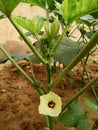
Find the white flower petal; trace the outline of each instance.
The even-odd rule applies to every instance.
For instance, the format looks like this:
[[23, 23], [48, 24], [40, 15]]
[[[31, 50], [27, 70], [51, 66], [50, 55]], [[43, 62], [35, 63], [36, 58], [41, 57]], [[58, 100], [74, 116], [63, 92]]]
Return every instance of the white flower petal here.
[[52, 116], [58, 116], [61, 112], [61, 108], [62, 104], [61, 99], [58, 95], [52, 92], [48, 92], [50, 93], [40, 96], [40, 100], [39, 111], [40, 114]]

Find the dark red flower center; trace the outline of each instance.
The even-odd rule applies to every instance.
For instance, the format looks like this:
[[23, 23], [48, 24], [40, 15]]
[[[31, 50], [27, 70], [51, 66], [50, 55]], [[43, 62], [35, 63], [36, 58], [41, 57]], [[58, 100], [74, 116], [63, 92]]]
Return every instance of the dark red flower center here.
[[55, 102], [51, 100], [51, 101], [48, 102], [48, 107], [53, 108], [55, 107]]

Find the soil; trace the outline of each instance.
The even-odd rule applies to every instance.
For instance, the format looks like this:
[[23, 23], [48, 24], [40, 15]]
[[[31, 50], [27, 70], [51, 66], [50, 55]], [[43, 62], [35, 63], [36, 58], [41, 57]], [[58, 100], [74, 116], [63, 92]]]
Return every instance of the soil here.
[[[0, 65], [0, 130], [42, 130], [46, 126], [44, 116], [39, 114], [38, 111], [39, 99], [39, 95], [34, 87], [27, 80], [10, 62], [10, 61], [5, 62], [7, 63], [1, 64]], [[73, 73], [72, 75], [67, 75], [66, 79], [65, 79], [58, 84], [54, 90], [60, 97], [61, 95], [62, 101], [63, 103], [69, 100], [82, 88], [89, 82], [86, 76], [84, 76], [84, 80], [81, 84], [82, 70], [83, 70], [81, 64], [79, 63], [73, 70], [72, 69]], [[24, 42], [19, 40], [18, 38], [18, 34], [8, 21], [7, 19], [2, 19], [4, 20], [0, 20], [0, 36], [1, 34], [0, 42], [6, 49], [10, 54], [12, 54], [16, 52], [24, 54], [25, 53], [31, 50], [29, 50], [29, 49]], [[83, 98], [86, 97], [95, 100], [94, 94], [93, 93], [91, 89], [90, 89], [79, 97], [78, 100], [81, 105], [86, 110], [88, 115], [89, 115], [89, 122], [90, 126], [92, 126], [94, 122], [94, 120], [98, 118], [98, 115], [97, 115], [90, 109], [85, 105]], [[24, 15], [24, 10], [28, 10], [27, 11], [25, 15], [31, 17], [35, 15], [40, 12], [40, 16], [45, 14], [43, 10], [35, 7], [28, 6], [24, 4], [20, 4], [15, 10], [14, 13], [17, 14]], [[95, 54], [91, 55], [88, 61], [87, 66], [88, 71], [91, 79], [98, 75], [98, 53], [93, 53]], [[33, 64], [32, 62], [32, 66], [34, 70], [37, 79], [41, 81], [45, 88], [47, 87], [46, 80], [46, 73], [45, 68], [43, 65], [39, 64]], [[31, 66], [29, 62], [22, 60], [17, 63], [23, 68], [23, 69], [27, 74], [31, 76], [31, 71], [30, 66]], [[76, 130], [73, 128], [69, 128], [64, 126], [57, 121], [56, 122], [55, 129], [58, 130]], [[98, 82], [94, 85], [98, 96]], [[73, 79], [72, 83], [67, 79]], [[0, 52], [0, 57], [4, 54]], [[32, 15], [31, 11], [35, 12]], [[55, 78], [58, 74], [58, 72], [55, 76]], [[95, 61], [96, 63], [93, 62]]]
[[[38, 110], [39, 100], [39, 96], [36, 90], [26, 79], [9, 61], [4, 64], [1, 64], [0, 67], [0, 130], [43, 130], [43, 128], [45, 125], [44, 117], [43, 115], [39, 115]], [[76, 66], [73, 71], [73, 76], [67, 76], [67, 79], [66, 79], [58, 84], [54, 90], [59, 96], [61, 96], [63, 102], [65, 102], [73, 97], [88, 81], [86, 77], [85, 78], [82, 84], [82, 86], [80, 86], [80, 82], [82, 74], [80, 70], [82, 70], [83, 69], [79, 67], [81, 65]], [[78, 101], [84, 108], [89, 116], [90, 120], [90, 125], [94, 124], [93, 123], [93, 119], [97, 119], [97, 115], [89, 109], [88, 109], [84, 103], [83, 98], [83, 97], [87, 97], [91, 99], [95, 99], [93, 94], [92, 91], [93, 90], [90, 90], [88, 91], [79, 97]], [[47, 87], [46, 82], [46, 74], [44, 66], [39, 64], [33, 64], [32, 62], [32, 66], [34, 70], [37, 79], [39, 79], [41, 81], [45, 88]], [[98, 65], [93, 64], [89, 64], [88, 66], [88, 70], [91, 77], [92, 78], [94, 78], [96, 74], [97, 76], [98, 74]], [[30, 63], [25, 61], [21, 61], [17, 63], [31, 76]], [[65, 127], [57, 122], [56, 123], [56, 130], [72, 130], [72, 128], [70, 129]], [[69, 77], [75, 81], [72, 83], [71, 84], [68, 80]], [[95, 85], [97, 89], [98, 87], [98, 82]], [[78, 67], [80, 68], [79, 70]], [[98, 94], [98, 91], [96, 91], [97, 92]]]

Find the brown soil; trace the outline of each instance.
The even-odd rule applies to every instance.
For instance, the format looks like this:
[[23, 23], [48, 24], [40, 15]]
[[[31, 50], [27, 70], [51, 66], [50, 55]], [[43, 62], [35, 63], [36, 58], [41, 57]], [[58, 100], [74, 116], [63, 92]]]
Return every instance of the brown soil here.
[[[38, 111], [39, 100], [39, 96], [36, 90], [26, 79], [8, 60], [5, 64], [1, 64], [0, 67], [0, 130], [42, 130], [46, 126], [44, 116], [39, 114]], [[82, 68], [80, 64], [78, 64], [73, 70], [73, 75], [71, 76], [68, 75], [66, 79], [65, 79], [58, 84], [54, 90], [59, 96], [61, 96], [63, 103], [72, 98], [84, 85], [88, 83], [87, 77], [85, 76], [81, 86], [80, 82], [82, 74]], [[7, 19], [6, 19], [0, 21], [0, 37], [1, 35], [0, 41], [4, 47], [8, 50], [9, 53], [19, 52], [20, 53], [25, 53], [28, 51], [30, 51], [23, 41], [18, 40], [18, 35], [17, 33], [8, 21]], [[88, 108], [86, 106], [84, 103], [83, 97], [86, 97], [91, 98], [95, 100], [95, 98], [93, 94], [91, 89], [82, 95], [81, 95], [78, 100], [80, 103], [85, 109], [90, 118], [89, 122], [92, 127], [93, 122], [93, 118], [94, 119], [98, 118], [98, 115], [97, 115]], [[98, 76], [98, 54], [95, 54], [90, 57], [87, 67], [91, 78], [94, 78], [97, 74]], [[32, 66], [34, 70], [36, 77], [41, 81], [45, 88], [47, 87], [46, 80], [46, 74], [44, 66], [43, 66], [39, 64], [33, 64], [32, 62]], [[34, 7], [27, 6], [23, 5], [20, 4], [17, 8], [14, 13], [22, 15], [26, 9], [27, 11], [25, 15], [32, 17], [37, 13], [31, 13], [33, 7], [33, 11], [42, 13], [38, 15], [44, 15], [43, 11]], [[31, 74], [30, 63], [25, 61], [21, 61], [17, 63], [31, 76]], [[74, 128], [68, 128], [64, 126], [57, 121], [56, 122], [56, 130], [74, 130]], [[98, 95], [98, 81], [95, 85], [96, 91]], [[68, 81], [68, 78], [72, 78], [74, 80], [73, 84]], [[94, 64], [93, 61], [97, 61], [97, 64]], [[0, 57], [2, 55], [1, 51], [0, 53]], [[23, 6], [25, 8], [20, 8]]]
[[[0, 98], [0, 130], [43, 130], [43, 128], [45, 125], [44, 116], [40, 115], [39, 116], [38, 110], [39, 100], [39, 96], [37, 92], [34, 87], [30, 84], [20, 72], [9, 62], [9, 61], [5, 63], [0, 65]], [[70, 83], [67, 79], [63, 81], [61, 81], [54, 91], [59, 95], [61, 96], [63, 102], [65, 102], [70, 99], [78, 92], [80, 88], [84, 86], [88, 81], [86, 77], [81, 87], [80, 85], [81, 73], [80, 68], [79, 70], [78, 67], [74, 69], [74, 73], [72, 77], [71, 78], [75, 81], [72, 83]], [[46, 82], [46, 74], [44, 66], [43, 66], [36, 64], [32, 64], [36, 77], [42, 82], [45, 87], [47, 87]], [[78, 100], [82, 106], [86, 109], [87, 113], [90, 117], [90, 123], [92, 126], [93, 120], [91, 119], [96, 118], [98, 116], [85, 106], [83, 99], [83, 97], [89, 97], [93, 99], [94, 99], [94, 96], [91, 90], [82, 95]], [[98, 74], [98, 65], [93, 64], [89, 64], [91, 65], [88, 65], [88, 70], [91, 76], [91, 78], [94, 78], [96, 74], [97, 76]], [[30, 75], [31, 75], [30, 65], [28, 62], [24, 61], [20, 61], [18, 64]], [[64, 127], [64, 126], [57, 122], [56, 123], [56, 130], [69, 130], [69, 128]], [[95, 86], [98, 87], [98, 81]]]

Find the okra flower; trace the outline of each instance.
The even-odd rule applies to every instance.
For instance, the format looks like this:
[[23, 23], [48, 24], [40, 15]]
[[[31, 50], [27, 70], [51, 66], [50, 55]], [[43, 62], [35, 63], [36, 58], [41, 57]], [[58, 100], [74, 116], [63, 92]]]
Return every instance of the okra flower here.
[[62, 102], [60, 96], [59, 96], [53, 92], [48, 92], [50, 93], [40, 96], [40, 100], [39, 111], [40, 114], [46, 115], [54, 117], [57, 117], [61, 112]]

